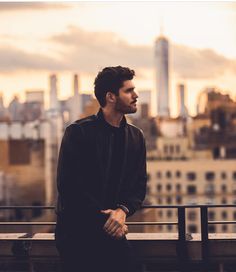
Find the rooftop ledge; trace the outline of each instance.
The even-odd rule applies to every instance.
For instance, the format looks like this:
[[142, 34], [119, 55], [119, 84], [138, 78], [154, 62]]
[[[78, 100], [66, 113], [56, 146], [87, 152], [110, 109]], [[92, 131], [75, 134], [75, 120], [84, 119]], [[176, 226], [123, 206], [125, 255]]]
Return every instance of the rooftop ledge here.
[[[178, 233], [129, 233], [126, 237], [131, 242], [138, 256], [148, 258], [167, 256], [165, 257], [179, 257], [176, 248], [179, 243], [183, 247], [186, 243], [189, 259], [202, 260], [202, 248], [201, 233], [188, 234], [187, 241], [180, 242], [178, 239]], [[18, 254], [12, 250], [14, 243], [21, 243], [24, 245], [26, 241], [29, 246], [27, 256], [39, 256], [42, 254], [44, 257], [49, 256], [59, 256], [55, 246], [54, 233], [37, 233], [31, 236], [26, 233], [0, 233], [0, 256], [15, 256]], [[236, 263], [236, 233], [210, 233], [208, 243], [209, 257], [214, 257], [234, 258]], [[23, 253], [19, 251], [19, 256]], [[42, 251], [39, 247], [43, 246]]]
[[[178, 233], [128, 233], [127, 238], [134, 247], [138, 261], [142, 266], [144, 271], [192, 271], [189, 267], [194, 267], [194, 271], [203, 271], [201, 267], [207, 265], [212, 268], [207, 268], [206, 272], [215, 271], [228, 271], [221, 268], [233, 267], [234, 269], [230, 271], [235, 271], [236, 261], [236, 233], [228, 234], [221, 233], [217, 234], [210, 233], [207, 248], [207, 253], [202, 251], [206, 250], [201, 240], [201, 234], [199, 233], [188, 235], [185, 241], [178, 240]], [[46, 272], [50, 271], [55, 272], [60, 271], [58, 253], [55, 246], [54, 233], [37, 233], [31, 236], [26, 233], [0, 233], [0, 271], [19, 271], [19, 265], [23, 263], [27, 266], [30, 262], [30, 267], [35, 270], [20, 270], [21, 271], [35, 271]], [[183, 268], [179, 270], [177, 267]], [[2, 270], [3, 266], [5, 270]]]

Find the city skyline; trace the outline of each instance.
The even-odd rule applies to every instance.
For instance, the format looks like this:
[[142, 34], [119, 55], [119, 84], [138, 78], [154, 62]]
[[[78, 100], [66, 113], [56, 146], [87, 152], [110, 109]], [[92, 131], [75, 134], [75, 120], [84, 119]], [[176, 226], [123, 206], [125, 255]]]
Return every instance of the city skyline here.
[[[191, 115], [195, 114], [196, 103], [198, 94], [201, 90], [212, 85], [228, 92], [234, 99], [236, 94], [236, 82], [235, 78], [236, 64], [236, 53], [235, 49], [236, 41], [236, 35], [233, 28], [235, 21], [236, 3], [196, 2], [169, 2], [165, 3], [157, 2], [148, 3], [136, 2], [128, 3], [124, 2], [106, 3], [102, 2], [90, 3], [78, 3], [58, 2], [50, 3], [0, 3], [1, 22], [0, 27], [1, 40], [0, 53], [1, 60], [0, 69], [0, 91], [4, 93], [5, 105], [9, 103], [12, 97], [16, 92], [23, 99], [25, 90], [30, 89], [45, 89], [48, 97], [49, 83], [48, 79], [50, 74], [56, 73], [58, 77], [59, 93], [59, 98], [66, 98], [72, 95], [72, 75], [77, 72], [80, 76], [81, 88], [82, 93], [92, 91], [94, 78], [99, 69], [107, 65], [127, 65], [136, 70], [137, 74], [135, 82], [138, 90], [148, 89], [152, 90], [155, 97], [155, 79], [154, 42], [160, 34], [161, 24], [163, 28], [163, 32], [170, 44], [170, 107], [172, 115], [177, 114], [178, 110], [176, 106], [177, 86], [180, 82], [185, 84], [187, 95], [187, 106]], [[156, 97], [151, 100], [156, 102]], [[155, 110], [151, 112], [155, 115]]]

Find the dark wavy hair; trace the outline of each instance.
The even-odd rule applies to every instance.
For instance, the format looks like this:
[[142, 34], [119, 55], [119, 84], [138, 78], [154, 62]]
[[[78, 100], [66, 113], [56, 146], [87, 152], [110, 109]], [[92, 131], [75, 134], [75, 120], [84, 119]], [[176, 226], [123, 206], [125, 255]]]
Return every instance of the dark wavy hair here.
[[132, 80], [135, 75], [135, 71], [127, 67], [117, 66], [115, 67], [106, 67], [101, 71], [100, 71], [95, 79], [94, 84], [95, 85], [94, 90], [95, 95], [101, 107], [104, 107], [106, 104], [106, 96], [107, 92], [111, 92], [118, 96], [119, 94], [119, 89], [123, 86], [123, 82], [127, 80]]

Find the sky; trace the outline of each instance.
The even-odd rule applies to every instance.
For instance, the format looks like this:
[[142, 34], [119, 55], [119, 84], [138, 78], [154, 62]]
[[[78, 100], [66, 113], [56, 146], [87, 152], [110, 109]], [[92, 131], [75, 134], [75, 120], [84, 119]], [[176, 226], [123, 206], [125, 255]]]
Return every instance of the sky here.
[[4, 96], [4, 100], [6, 107], [16, 93], [23, 102], [25, 90], [34, 89], [44, 89], [48, 101], [49, 75], [55, 73], [58, 77], [59, 96], [62, 100], [72, 94], [73, 74], [77, 72], [80, 76], [80, 92], [85, 93], [93, 92], [93, 82], [96, 75], [103, 67], [121, 65], [130, 67], [136, 71], [135, 85], [137, 90], [152, 90], [152, 114], [156, 115], [156, 95], [155, 72], [157, 68], [155, 65], [154, 48], [155, 41], [161, 33], [169, 40], [170, 48], [170, 107], [172, 116], [176, 116], [178, 112], [176, 100], [177, 84], [184, 83], [186, 88], [186, 103], [191, 115], [195, 114], [197, 100], [200, 92], [207, 87], [215, 86], [225, 93], [229, 93], [234, 100], [236, 96], [236, 33], [235, 29], [236, 21], [236, 2], [230, 2], [29, 2], [25, 3], [15, 2], [0, 2], [0, 91]]

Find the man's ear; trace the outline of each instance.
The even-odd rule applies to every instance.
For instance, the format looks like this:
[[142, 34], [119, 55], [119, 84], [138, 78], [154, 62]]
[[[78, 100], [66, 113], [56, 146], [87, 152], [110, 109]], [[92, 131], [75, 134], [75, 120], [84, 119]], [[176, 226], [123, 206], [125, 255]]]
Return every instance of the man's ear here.
[[115, 94], [111, 92], [107, 92], [106, 97], [106, 101], [110, 103], [112, 103], [116, 102], [116, 98]]

